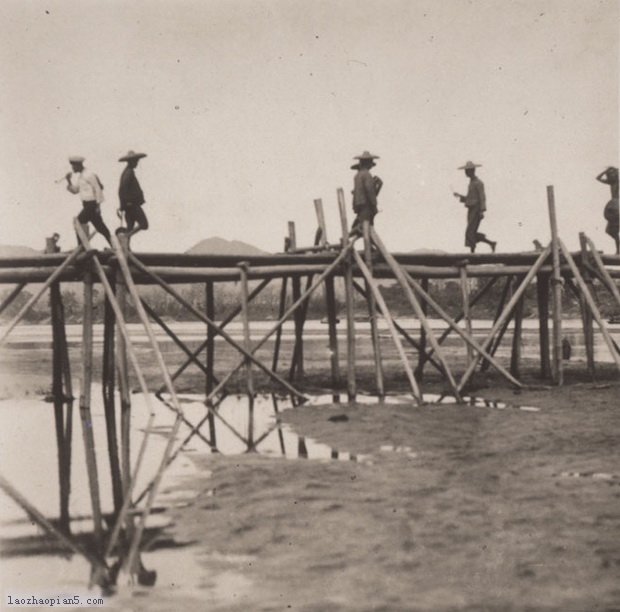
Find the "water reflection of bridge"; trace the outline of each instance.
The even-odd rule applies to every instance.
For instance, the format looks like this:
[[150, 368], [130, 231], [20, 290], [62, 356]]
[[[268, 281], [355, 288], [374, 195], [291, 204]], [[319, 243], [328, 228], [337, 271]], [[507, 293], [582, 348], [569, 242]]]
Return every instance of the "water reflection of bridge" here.
[[[588, 372], [594, 377], [594, 321], [620, 371], [620, 351], [597, 305], [595, 284], [609, 292], [620, 308], [620, 293], [615, 279], [620, 276], [620, 256], [601, 255], [585, 235], [580, 235], [581, 251], [571, 254], [558, 236], [552, 188], [547, 189], [552, 242], [539, 252], [476, 254], [390, 254], [374, 229], [366, 223], [361, 236], [349, 235], [342, 189], [338, 193], [342, 237], [336, 244], [328, 241], [321, 200], [314, 201], [319, 223], [313, 246], [298, 248], [294, 224], [290, 223], [283, 254], [247, 257], [171, 254], [134, 254], [121, 234], [114, 242], [114, 250], [101, 253], [93, 250], [83, 227], [75, 226], [81, 245], [69, 254], [50, 252], [37, 257], [0, 259], [0, 283], [18, 283], [0, 305], [0, 312], [6, 309], [28, 283], [43, 283], [3, 330], [2, 343], [40, 297], [49, 290], [53, 341], [52, 393], [54, 404], [60, 495], [59, 521], [51, 522], [2, 476], [0, 485], [37, 523], [57, 537], [68, 548], [86, 557], [94, 565], [93, 580], [103, 585], [114, 582], [117, 568], [148, 581], [152, 578], [141, 566], [139, 554], [145, 528], [163, 473], [189, 440], [200, 440], [213, 449], [217, 448], [216, 422], [226, 423], [221, 407], [234, 374], [242, 372], [251, 406], [257, 392], [255, 374], [258, 368], [279, 388], [304, 403], [304, 329], [310, 297], [323, 288], [329, 344], [329, 379], [334, 402], [345, 392], [350, 402], [357, 397], [355, 293], [361, 295], [367, 306], [373, 349], [374, 391], [382, 399], [386, 394], [378, 320], [381, 316], [401, 361], [414, 404], [424, 403], [421, 390], [426, 366], [436, 369], [454, 398], [459, 401], [478, 370], [492, 367], [514, 387], [523, 387], [520, 370], [525, 291], [531, 285], [536, 286], [540, 366], [541, 377], [559, 385], [563, 382], [562, 291], [569, 290], [578, 298], [583, 322]], [[61, 285], [70, 281], [83, 283], [82, 366], [79, 407], [93, 518], [93, 545], [86, 548], [71, 536], [68, 503], [71, 481], [73, 394]], [[93, 359], [93, 284], [99, 283], [105, 294], [102, 371], [105, 426], [114, 508], [111, 521], [103, 520], [91, 406]], [[196, 349], [188, 347], [138, 291], [138, 285], [157, 285], [206, 326], [205, 338]], [[156, 472], [142, 493], [135, 488], [159, 408], [153, 396], [169, 407], [174, 418], [166, 436]], [[125, 319], [130, 302], [139, 317], [164, 383], [152, 395], [138, 361]], [[252, 301], [273, 280], [281, 281], [278, 318], [256, 343], [251, 341], [249, 309]], [[205, 373], [201, 417], [189, 419], [173, 383], [191, 365]], [[381, 288], [380, 279], [395, 281], [421, 328], [415, 338], [392, 315]], [[135, 372], [149, 417], [134, 457], [132, 451], [129, 363]], [[472, 323], [475, 307], [498, 282], [501, 286], [493, 323], [481, 342], [474, 337]], [[429, 293], [433, 279], [457, 278], [460, 288], [461, 310], [454, 318]], [[214, 306], [218, 282], [239, 281], [239, 304], [216, 324]], [[346, 374], [340, 373], [335, 280], [343, 282], [346, 325]], [[157, 324], [186, 355], [186, 361], [174, 372], [170, 373], [152, 327]], [[451, 333], [460, 336], [467, 350], [466, 368], [458, 379], [441, 345]], [[225, 375], [215, 373], [217, 337], [239, 352], [239, 359]], [[283, 323], [294, 318], [294, 342], [289, 371], [279, 373]], [[202, 311], [184, 297], [174, 285], [181, 283], [204, 283], [205, 307]], [[495, 354], [510, 323], [513, 330], [509, 365], [499, 361]], [[256, 432], [235, 433], [252, 451], [262, 440]], [[428, 322], [429, 310], [446, 322], [447, 327], [439, 336]], [[273, 339], [273, 352], [269, 365], [256, 357], [257, 351]], [[239, 341], [225, 327], [240, 315], [244, 337]], [[413, 347], [418, 355], [414, 368], [404, 347]], [[363, 252], [356, 249], [357, 238], [363, 238]], [[304, 452], [301, 440], [297, 452]]]

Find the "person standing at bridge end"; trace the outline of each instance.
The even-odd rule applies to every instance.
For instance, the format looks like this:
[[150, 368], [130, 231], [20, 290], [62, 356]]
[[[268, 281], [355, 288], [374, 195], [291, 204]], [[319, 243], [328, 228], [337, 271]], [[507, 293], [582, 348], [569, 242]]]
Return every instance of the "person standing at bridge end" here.
[[351, 236], [361, 236], [363, 223], [365, 221], [369, 221], [370, 225], [373, 225], [375, 217], [378, 211], [377, 196], [383, 184], [380, 178], [371, 174], [370, 169], [376, 165], [374, 160], [380, 157], [371, 154], [367, 151], [363, 151], [362, 155], [353, 158], [358, 160], [357, 164], [352, 165], [351, 169], [357, 170], [354, 180], [353, 199], [353, 209], [356, 215], [350, 233]]
[[457, 169], [464, 170], [466, 175], [470, 180], [467, 193], [465, 196], [454, 191], [453, 195], [465, 204], [468, 212], [467, 219], [467, 225], [465, 235], [465, 246], [469, 247], [471, 252], [475, 252], [476, 244], [482, 241], [491, 247], [492, 252], [495, 252], [497, 242], [488, 239], [485, 234], [479, 232], [478, 229], [486, 211], [486, 198], [484, 184], [476, 175], [476, 168], [481, 167], [481, 164], [476, 164], [471, 161], [467, 161], [467, 163]]
[[[142, 208], [145, 202], [145, 198], [138, 180], [135, 174], [135, 170], [140, 160], [148, 155], [144, 153], [137, 153], [131, 150], [127, 154], [119, 158], [119, 162], [126, 162], [126, 166], [121, 175], [118, 193], [120, 205], [119, 213], [124, 215], [127, 226], [128, 238], [139, 231], [148, 229], [149, 225], [148, 220]], [[121, 227], [118, 231], [123, 231]]]

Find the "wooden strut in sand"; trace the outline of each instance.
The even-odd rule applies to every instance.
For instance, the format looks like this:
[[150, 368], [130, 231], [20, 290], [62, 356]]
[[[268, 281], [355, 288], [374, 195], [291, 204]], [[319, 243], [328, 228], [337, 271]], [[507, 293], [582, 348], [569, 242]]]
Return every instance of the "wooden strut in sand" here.
[[[514, 277], [511, 275], [506, 277], [504, 286], [494, 315], [493, 324], [495, 324], [503, 312], [506, 302], [512, 294], [514, 281]], [[511, 311], [501, 326], [496, 336], [490, 346], [488, 351], [490, 355], [494, 356], [500, 344], [512, 318], [512, 313]], [[489, 361], [485, 359], [481, 362], [480, 371], [485, 372], [490, 365]]]
[[550, 184], [547, 188], [547, 195], [548, 207], [551, 231], [551, 242], [553, 273], [552, 278], [553, 300], [552, 302], [553, 314], [553, 382], [561, 386], [563, 382], [562, 336], [562, 280], [560, 264], [557, 222], [555, 206], [554, 189]]
[[[222, 321], [218, 326], [223, 330], [231, 321], [237, 317], [241, 310], [241, 306], [237, 305]], [[270, 283], [271, 279], [264, 279], [256, 288], [252, 290], [248, 298], [250, 301], [260, 293], [264, 287]], [[193, 359], [189, 359], [176, 369], [171, 377], [173, 381], [177, 379], [193, 361]], [[207, 333], [207, 339], [202, 342], [192, 353], [192, 357], [195, 358], [206, 349], [210, 341], [210, 337]], [[218, 334], [218, 330], [212, 327], [207, 325], [208, 330], [213, 333], [211, 341], [214, 341]], [[164, 384], [156, 391], [156, 395], [160, 394], [166, 389]], [[215, 314], [214, 309], [210, 315], [208, 311], [206, 313], [207, 317], [214, 320]]]
[[[215, 375], [215, 331], [207, 324], [206, 330], [205, 365], [206, 365], [205, 380], [205, 397], [209, 396], [212, 389], [218, 381]], [[215, 283], [210, 280], [205, 283], [205, 315], [215, 321]], [[209, 437], [213, 450], [217, 450], [215, 419], [213, 415], [209, 413]]]
[[84, 274], [83, 285], [82, 355], [82, 376], [79, 406], [89, 487], [93, 517], [95, 543], [98, 551], [102, 549], [103, 539], [103, 529], [97, 465], [95, 451], [95, 446], [91, 405], [92, 366], [93, 356], [93, 287], [92, 272], [88, 271]]
[[[410, 335], [403, 327], [399, 325], [397, 321], [393, 318], [394, 327], [409, 344], [415, 348], [419, 352], [423, 347], [421, 343]], [[367, 297], [366, 289], [362, 287], [355, 281], [353, 281], [353, 287], [366, 301]], [[440, 365], [431, 357], [426, 358], [430, 364], [443, 376], [443, 371]], [[417, 370], [415, 370], [416, 380], [420, 379]]]
[[[595, 380], [594, 340], [593, 318], [582, 293], [578, 291], [578, 296], [582, 318], [587, 366], [591, 380]], [[588, 250], [585, 234], [582, 231], [579, 235], [580, 242], [581, 256], [580, 260], [583, 279], [593, 295], [595, 290], [592, 275], [589, 270], [590, 265], [593, 260]]]
[[[427, 357], [427, 353], [426, 348], [427, 344], [426, 331], [423, 326], [420, 325], [419, 330], [420, 335], [419, 337], [418, 362], [415, 370], [415, 374], [418, 380], [423, 381], [424, 377], [424, 365], [427, 360], [432, 362], [430, 357]], [[426, 276], [421, 279], [421, 285], [425, 292], [429, 292], [429, 280]], [[421, 305], [424, 316], [427, 316], [428, 312], [428, 306], [425, 301]], [[442, 375], [444, 374], [440, 366], [438, 369]], [[441, 340], [438, 340], [438, 344], [441, 344]]]
[[[248, 272], [249, 264], [242, 262], [238, 265], [240, 272], [240, 295], [241, 313], [243, 328], [244, 347], [248, 353], [251, 348], [251, 336], [248, 303], [248, 297], [249, 293], [248, 284]], [[251, 361], [246, 359], [246, 375], [247, 393], [250, 398], [254, 398], [256, 394], [255, 392], [254, 379]]]
[[[345, 299], [347, 326], [347, 392], [349, 401], [355, 401], [356, 393], [355, 334], [354, 304], [352, 261], [351, 249], [343, 260], [343, 270], [345, 293]], [[344, 251], [346, 245], [352, 244], [347, 233], [349, 232], [346, 211], [344, 192], [341, 187], [337, 189], [337, 197], [342, 234], [341, 243]]]
[[538, 273], [536, 284], [539, 326], [539, 342], [540, 364], [540, 374], [541, 378], [545, 379], [549, 378], [551, 370], [549, 339], [549, 325], [548, 321], [549, 317], [549, 275], [544, 273]]
[[[378, 321], [376, 304], [374, 292], [370, 289], [367, 293], [367, 304], [368, 308], [374, 359], [376, 386], [376, 391], [380, 401], [385, 396], [383, 367], [382, 363], [380, 339], [378, 328]], [[364, 247], [364, 257], [366, 266], [372, 278], [373, 272], [371, 231], [372, 227], [367, 219], [362, 222], [362, 228]], [[370, 286], [366, 278], [366, 286], [368, 290]]]
[[[469, 283], [467, 273], [467, 262], [465, 261], [459, 268], [459, 275], [461, 294], [463, 305], [463, 309], [465, 325], [468, 335], [472, 338], [473, 332], [471, 318], [469, 307]], [[470, 345], [466, 343], [467, 366], [470, 364], [473, 356], [472, 349]]]
[[[155, 415], [146, 383], [135, 354], [122, 312], [101, 264], [95, 254], [92, 259], [93, 265], [116, 316], [118, 330], [122, 334], [129, 357], [139, 382], [150, 415], [144, 433], [141, 445], [134, 466], [133, 473], [124, 484], [125, 484], [123, 505], [119, 512], [105, 548], [104, 559], [110, 554], [117, 542], [121, 527], [128, 517], [129, 510], [131, 503], [131, 497], [144, 456], [148, 439], [150, 435]], [[86, 249], [90, 250], [89, 239], [81, 226], [75, 218], [74, 226], [79, 239]]]
[[[520, 298], [549, 255], [551, 250], [551, 243], [540, 253], [537, 260], [514, 293], [501, 314], [497, 319], [485, 339], [480, 346], [486, 350], [489, 346], [498, 330], [500, 329], [512, 311], [517, 302]], [[473, 374], [478, 363], [481, 358], [481, 354], [477, 354], [463, 375], [459, 384], [459, 390], [463, 390]]]
[[[520, 299], [516, 303], [513, 315], [514, 324], [512, 342], [510, 368], [510, 373], [517, 378], [520, 376], [520, 363], [521, 355], [522, 333], [522, 329], [525, 295], [522, 295]], [[522, 280], [522, 276], [515, 281], [517, 284]]]
[[474, 352], [487, 359], [495, 368], [504, 377], [512, 384], [519, 388], [523, 386], [519, 381], [494, 359], [494, 357], [481, 346], [468, 331], [462, 329], [435, 300], [430, 297], [423, 289], [417, 281], [408, 275], [405, 276], [413, 289], [419, 294], [423, 301], [427, 302], [436, 312], [464, 341], [469, 348]]
[[[491, 277], [487, 282], [471, 299], [468, 305], [470, 310], [483, 297], [487, 294], [492, 287], [497, 281], [499, 277]], [[423, 366], [426, 361], [432, 361], [433, 348], [422, 353], [419, 365], [416, 369], [416, 375], [419, 380], [423, 370]], [[448, 326], [442, 333], [437, 340], [438, 344], [442, 344], [445, 339], [450, 335], [454, 328]], [[425, 293], [429, 294], [428, 279], [422, 278], [420, 284]], [[464, 315], [464, 307], [455, 318], [454, 316], [454, 321], [457, 323], [463, 319]], [[434, 364], [437, 369], [441, 372], [440, 368], [436, 362]]]
[[598, 325], [605, 341], [619, 371], [620, 371], [620, 356], [617, 351], [612, 338], [603, 320], [599, 310], [586, 284], [583, 279], [575, 262], [572, 256], [560, 238], [558, 239], [559, 247], [564, 257], [567, 261], [570, 267], [576, 282], [583, 294], [587, 304], [591, 310], [592, 314]]
[[146, 521], [150, 512], [170, 454], [184, 415], [162, 354], [156, 339], [153, 329], [140, 300], [138, 291], [133, 281], [126, 257], [125, 248], [119, 242], [117, 237], [113, 234], [112, 243], [117, 255], [126, 286], [131, 296], [136, 310], [146, 332], [175, 410], [177, 414], [173, 426], [168, 434], [166, 444], [158, 470], [153, 480], [153, 486], [150, 491], [132, 540], [127, 556], [123, 563], [123, 567], [133, 573], [137, 569], [134, 564], [139, 545], [146, 525]]
[[399, 336], [388, 308], [379, 290], [370, 270], [359, 254], [353, 250], [353, 255], [358, 267], [362, 272], [367, 282], [367, 286], [373, 294], [374, 298], [378, 304], [381, 311], [386, 322], [407, 376], [416, 405], [421, 405], [423, 401], [422, 395], [416, 381], [403, 347]]
[[167, 292], [196, 317], [211, 327], [232, 346], [244, 356], [244, 358], [236, 369], [218, 383], [207, 399], [210, 400], [231, 379], [234, 372], [245, 364], [246, 358], [250, 360], [272, 378], [278, 382], [292, 393], [305, 399], [305, 396], [296, 389], [287, 381], [271, 370], [255, 357], [252, 352], [248, 352], [245, 348], [233, 339], [222, 327], [198, 310], [184, 298], [176, 290], [145, 266], [129, 251], [128, 259], [134, 267], [148, 275]]
[[442, 366], [446, 378], [455, 397], [460, 401], [460, 390], [456, 384], [441, 348], [437, 342], [435, 335], [426, 317], [423, 312], [420, 304], [411, 287], [407, 276], [393, 257], [385, 247], [375, 230], [371, 227], [370, 234], [373, 241], [381, 253], [386, 262], [391, 268], [421, 324], [425, 328], [428, 339], [435, 352]]
[[[65, 533], [70, 533], [70, 520], [69, 507], [71, 463], [72, 409], [72, 390], [65, 329], [64, 310], [61, 291], [59, 282], [55, 282], [50, 287], [50, 308], [53, 340], [52, 347], [53, 354], [52, 367], [52, 395], [54, 406], [54, 415], [58, 460], [59, 496], [59, 528]], [[9, 297], [16, 296], [22, 288], [18, 286]], [[46, 245], [46, 253], [50, 252], [51, 244]]]

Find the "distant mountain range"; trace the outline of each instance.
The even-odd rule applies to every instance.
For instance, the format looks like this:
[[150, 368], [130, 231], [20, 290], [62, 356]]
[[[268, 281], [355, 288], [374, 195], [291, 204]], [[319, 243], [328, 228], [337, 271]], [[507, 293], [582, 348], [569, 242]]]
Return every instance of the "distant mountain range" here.
[[25, 257], [29, 256], [40, 255], [42, 252], [29, 247], [24, 246], [12, 245], [0, 245], [0, 257]]
[[229, 241], [218, 237], [211, 237], [200, 241], [185, 252], [189, 254], [205, 254], [228, 255], [263, 255], [268, 253], [254, 246], [241, 241], [233, 240]]

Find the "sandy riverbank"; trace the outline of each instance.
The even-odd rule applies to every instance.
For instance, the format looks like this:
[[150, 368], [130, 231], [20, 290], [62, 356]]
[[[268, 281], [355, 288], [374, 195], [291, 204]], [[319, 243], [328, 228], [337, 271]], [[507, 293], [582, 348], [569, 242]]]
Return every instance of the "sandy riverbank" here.
[[[588, 382], [584, 364], [567, 364], [566, 387], [514, 392], [492, 372], [475, 378], [476, 395], [541, 410], [447, 405], [417, 408], [411, 404], [304, 406], [281, 414], [297, 433], [356, 456], [357, 461], [288, 460], [248, 454], [234, 457], [210, 456], [195, 459], [202, 473], [178, 485], [191, 491], [191, 505], [168, 511], [174, 522], [171, 532], [177, 541], [190, 543], [177, 558], [197, 561], [180, 589], [172, 572], [160, 567], [156, 597], [142, 589], [124, 591], [109, 602], [113, 609], [155, 611], [202, 609], [218, 612], [286, 610], [357, 612], [361, 611], [542, 610], [575, 611], [620, 610], [620, 385], [613, 367], [601, 367], [597, 383]], [[48, 388], [50, 368], [45, 354], [3, 352], [6, 389], [27, 393]], [[325, 358], [319, 351], [308, 351], [306, 385], [319, 388], [325, 381]], [[407, 390], [404, 375], [389, 353], [386, 382], [390, 390]], [[360, 387], [372, 388], [372, 361], [360, 362]], [[524, 380], [539, 386], [536, 362], [524, 362]], [[424, 391], [437, 391], [442, 385], [430, 369]], [[159, 380], [145, 350], [141, 355], [152, 383]], [[199, 375], [191, 374], [182, 381], [188, 388], [201, 384]], [[234, 357], [222, 352], [221, 371], [225, 371]]]

